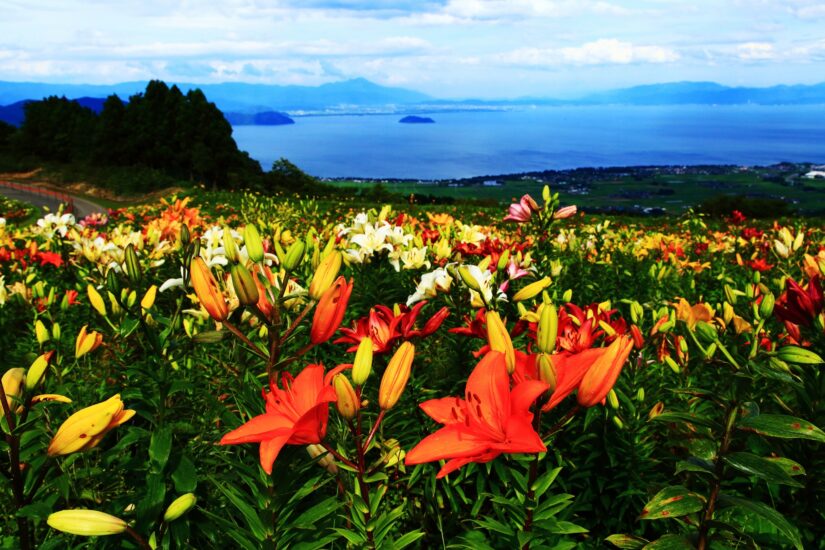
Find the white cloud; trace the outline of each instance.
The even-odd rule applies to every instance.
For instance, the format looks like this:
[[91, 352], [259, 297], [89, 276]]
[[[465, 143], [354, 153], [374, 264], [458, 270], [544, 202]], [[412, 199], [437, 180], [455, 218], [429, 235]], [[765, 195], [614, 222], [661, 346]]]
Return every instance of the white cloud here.
[[671, 63], [680, 59], [679, 53], [673, 49], [661, 46], [649, 45], [636, 45], [632, 43], [613, 39], [601, 39], [573, 47], [551, 48], [522, 48], [494, 56], [499, 63], [529, 66], [587, 65], [602, 65], [644, 63]]
[[773, 44], [764, 42], [749, 42], [737, 45], [737, 54], [740, 59], [748, 61], [761, 61], [774, 59], [777, 55]]

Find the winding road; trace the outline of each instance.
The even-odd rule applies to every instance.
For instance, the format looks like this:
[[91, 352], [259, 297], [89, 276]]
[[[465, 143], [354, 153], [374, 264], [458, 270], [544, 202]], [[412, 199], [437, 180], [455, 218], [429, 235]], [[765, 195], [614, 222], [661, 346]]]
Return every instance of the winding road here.
[[105, 208], [85, 199], [40, 187], [18, 184], [6, 181], [0, 180], [0, 194], [9, 198], [26, 202], [38, 207], [47, 207], [54, 213], [61, 204], [71, 204], [75, 217], [79, 220], [93, 213], [107, 213]]

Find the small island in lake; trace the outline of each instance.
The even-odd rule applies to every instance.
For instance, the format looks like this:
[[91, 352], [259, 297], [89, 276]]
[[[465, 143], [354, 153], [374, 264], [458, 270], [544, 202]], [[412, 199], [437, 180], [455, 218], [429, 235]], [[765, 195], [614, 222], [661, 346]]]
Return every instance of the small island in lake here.
[[436, 123], [432, 118], [412, 115], [406, 116], [399, 120], [399, 123], [419, 124], [426, 123]]
[[269, 126], [294, 124], [296, 122], [285, 113], [274, 111], [265, 111], [263, 112], [251, 113], [225, 112], [224, 115], [229, 123], [236, 126], [245, 125], [250, 125]]

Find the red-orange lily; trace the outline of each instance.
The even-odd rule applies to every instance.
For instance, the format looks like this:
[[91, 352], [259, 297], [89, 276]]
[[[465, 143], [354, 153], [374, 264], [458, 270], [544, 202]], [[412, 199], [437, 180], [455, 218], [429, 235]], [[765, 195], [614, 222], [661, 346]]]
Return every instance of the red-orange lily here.
[[312, 343], [317, 345], [326, 341], [335, 333], [340, 326], [344, 316], [353, 287], [353, 281], [348, 282], [342, 275], [333, 284], [322, 296], [316, 308], [310, 335]]
[[266, 412], [253, 418], [243, 425], [225, 435], [219, 443], [223, 444], [260, 443], [260, 460], [262, 468], [269, 474], [280, 451], [285, 444], [298, 445], [319, 444], [326, 434], [330, 402], [336, 402], [336, 393], [331, 383], [332, 376], [339, 370], [334, 368], [325, 378], [323, 365], [308, 365], [295, 379], [288, 373], [283, 373], [282, 384], [283, 388], [279, 388], [272, 382], [270, 386], [270, 392], [263, 395], [266, 401]]
[[442, 477], [469, 463], [482, 463], [491, 461], [502, 453], [535, 453], [545, 451], [546, 447], [532, 426], [533, 416], [529, 409], [536, 399], [549, 388], [546, 384], [537, 380], [522, 381], [511, 388], [504, 354], [491, 350], [479, 363], [469, 377], [466, 385], [465, 398], [453, 397], [430, 400], [419, 405], [426, 414], [445, 426], [424, 439], [406, 455], [406, 464], [411, 465], [448, 459], [436, 477]]

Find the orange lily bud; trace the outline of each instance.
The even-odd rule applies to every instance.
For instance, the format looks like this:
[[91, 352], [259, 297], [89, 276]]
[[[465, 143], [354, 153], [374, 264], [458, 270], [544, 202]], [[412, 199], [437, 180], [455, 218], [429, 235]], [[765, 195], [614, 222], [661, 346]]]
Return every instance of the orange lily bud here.
[[634, 342], [634, 346], [637, 349], [642, 349], [644, 346], [644, 338], [641, 331], [637, 325], [633, 324], [630, 328], [630, 332]]
[[224, 321], [228, 316], [228, 306], [211, 271], [202, 258], [197, 257], [192, 260], [190, 267], [191, 282], [197, 296], [202, 305], [213, 319], [217, 321]]
[[613, 387], [632, 348], [633, 341], [631, 337], [624, 335], [613, 341], [595, 361], [588, 370], [580, 383], [577, 396], [578, 403], [585, 407], [591, 407], [605, 399], [608, 393]]
[[361, 340], [357, 349], [353, 365], [352, 374], [353, 382], [359, 386], [363, 385], [367, 380], [372, 370], [373, 354], [373, 343], [371, 338], [367, 337]]
[[102, 512], [84, 509], [73, 509], [60, 511], [50, 514], [47, 519], [47, 524], [56, 530], [79, 536], [103, 536], [119, 534], [125, 532], [128, 526], [124, 520]]
[[390, 360], [382, 378], [379, 389], [379, 405], [382, 410], [389, 410], [396, 404], [404, 390], [408, 381], [411, 371], [415, 350], [414, 345], [409, 342], [404, 342], [396, 351]]
[[353, 286], [352, 282], [348, 283], [342, 275], [334, 283], [322, 296], [316, 308], [310, 335], [312, 343], [317, 345], [326, 341], [334, 334], [341, 324]]
[[318, 301], [331, 286], [335, 280], [340, 270], [342, 262], [342, 256], [340, 252], [336, 250], [332, 250], [320, 263], [314, 274], [308, 291], [309, 295], [313, 300]]
[[505, 356], [505, 361], [509, 375], [513, 373], [515, 369], [515, 353], [510, 335], [507, 330], [498, 313], [494, 311], [487, 311], [486, 316], [486, 322], [488, 338], [488, 342], [491, 350], [502, 352]]
[[103, 335], [95, 331], [89, 332], [87, 334], [87, 325], [84, 325], [79, 332], [76, 341], [75, 354], [77, 359], [88, 353], [96, 349], [101, 344]]
[[107, 432], [119, 425], [127, 421], [135, 414], [135, 410], [125, 410], [119, 394], [118, 394], [105, 401], [85, 408], [71, 415], [60, 427], [51, 441], [47, 450], [48, 456], [65, 455], [90, 449], [96, 446]]
[[345, 375], [341, 374], [337, 374], [333, 379], [333, 386], [337, 396], [336, 406], [341, 416], [348, 420], [354, 418], [360, 407], [359, 399], [353, 387]]

